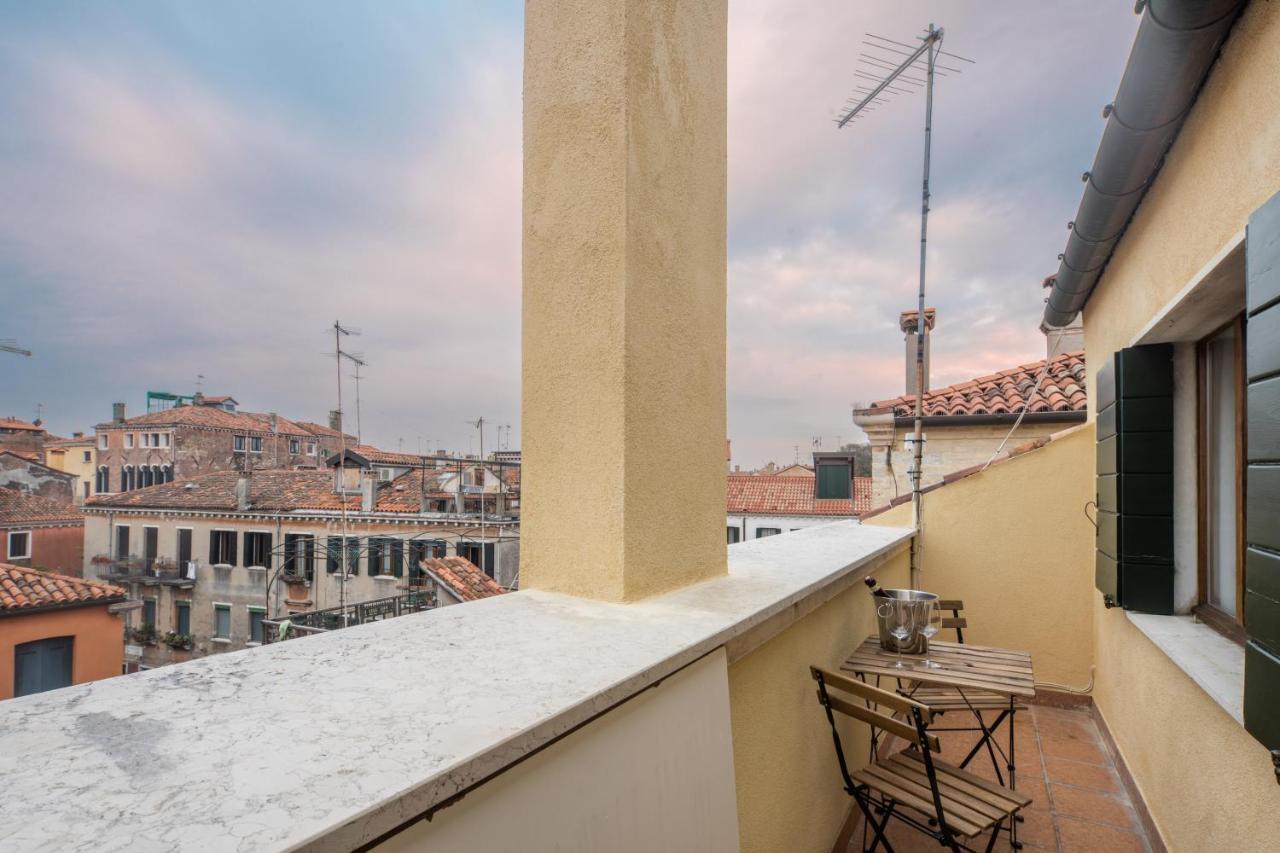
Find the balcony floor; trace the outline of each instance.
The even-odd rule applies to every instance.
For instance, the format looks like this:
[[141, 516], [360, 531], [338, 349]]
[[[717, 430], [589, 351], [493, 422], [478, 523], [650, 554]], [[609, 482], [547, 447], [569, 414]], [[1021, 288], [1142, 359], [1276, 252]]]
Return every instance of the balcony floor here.
[[[1165, 849], [1158, 840], [1149, 840], [1116, 769], [1116, 761], [1106, 746], [1089, 711], [1036, 705], [1017, 715], [1016, 750], [1019, 789], [1032, 797], [1034, 802], [1023, 813], [1027, 819], [1019, 827], [1019, 838], [1027, 850], [1046, 850], [1067, 853], [1161, 853]], [[898, 821], [892, 821], [887, 834], [896, 852], [941, 851], [937, 842]], [[978, 732], [939, 733], [943, 759], [958, 764], [977, 740]], [[968, 767], [985, 778], [996, 779], [989, 759], [979, 756]], [[942, 727], [964, 725], [960, 714], [952, 711], [935, 722]], [[988, 835], [968, 841], [970, 847], [984, 849]], [[856, 851], [862, 835], [860, 826], [848, 850]], [[997, 842], [995, 850], [1010, 850], [1007, 841]], [[1002, 728], [998, 739], [1007, 744], [1007, 731]]]

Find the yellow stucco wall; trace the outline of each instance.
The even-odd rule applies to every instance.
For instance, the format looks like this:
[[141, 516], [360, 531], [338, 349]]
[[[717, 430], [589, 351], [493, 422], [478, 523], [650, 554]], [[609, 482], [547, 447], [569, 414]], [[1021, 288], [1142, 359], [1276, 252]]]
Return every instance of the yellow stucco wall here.
[[[723, 526], [725, 488], [726, 166], [727, 2], [679, 3], [669, 0], [532, 0], [527, 5], [524, 91], [523, 396], [524, 465], [522, 586], [598, 598], [629, 601], [726, 572]], [[671, 486], [671, 470], [681, 470], [679, 487]]]
[[[742, 852], [828, 851], [853, 803], [843, 789], [826, 718], [816, 699], [816, 687], [807, 669], [811, 663], [834, 667], [876, 627], [871, 597], [860, 582], [832, 599], [729, 667], [729, 686], [740, 841]], [[873, 573], [887, 588], [905, 585], [910, 567], [906, 547]], [[857, 765], [866, 759], [869, 732], [867, 726], [849, 722], [842, 731], [847, 756]]]
[[[1093, 591], [1094, 529], [1084, 514], [1084, 504], [1094, 498], [1094, 431], [1084, 424], [1060, 435], [1044, 447], [997, 463], [988, 469], [923, 494], [924, 544], [921, 587], [947, 598], [963, 598], [970, 626], [965, 635], [967, 642], [1031, 651], [1037, 681], [1085, 688], [1093, 660], [1091, 620]], [[910, 527], [912, 509], [908, 503], [867, 519], [866, 523]]]
[[[1280, 188], [1280, 3], [1254, 1], [1243, 13], [1154, 185], [1141, 205], [1084, 312], [1088, 369], [1092, 378], [1114, 351], [1124, 347], [1247, 223], [1248, 216]], [[1280, 796], [1266, 751], [1118, 611], [1104, 611], [1094, 595], [1097, 668], [1095, 700], [1170, 850], [1277, 850], [1276, 820], [1280, 812]], [[1097, 401], [1090, 395], [1091, 417]]]
[[1094, 699], [1169, 850], [1194, 852], [1216, 850], [1238, 853], [1265, 853], [1280, 848], [1276, 833], [1280, 812], [1280, 792], [1267, 751], [1146, 637], [1131, 624], [1122, 610], [1103, 608], [1099, 595], [1094, 597], [1098, 675]]
[[[72, 474], [79, 478], [74, 485], [74, 498], [76, 503], [80, 503], [84, 496], [84, 482], [90, 485], [90, 495], [95, 494], [93, 487], [95, 480], [96, 465], [95, 461], [96, 451], [91, 442], [83, 445], [66, 447], [49, 448], [45, 449], [45, 464], [54, 469]], [[83, 461], [86, 450], [89, 454], [89, 461]]]
[[[1280, 53], [1280, 4], [1259, 0], [1251, 3], [1235, 26], [1223, 52], [1155, 182], [1141, 204], [1083, 313], [1090, 388], [1094, 387], [1094, 375], [1114, 351], [1124, 347], [1233, 236], [1245, 228], [1249, 215], [1280, 189]], [[1090, 414], [1096, 413], [1095, 398], [1090, 395]]]

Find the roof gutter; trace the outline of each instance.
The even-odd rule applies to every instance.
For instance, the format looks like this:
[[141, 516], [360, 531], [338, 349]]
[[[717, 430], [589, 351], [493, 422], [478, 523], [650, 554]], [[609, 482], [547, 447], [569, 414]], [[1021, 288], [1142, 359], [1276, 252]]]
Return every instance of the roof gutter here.
[[1114, 103], [1104, 108], [1105, 127], [1092, 168], [1082, 176], [1086, 185], [1060, 264], [1044, 313], [1044, 325], [1058, 328], [1070, 324], [1085, 305], [1189, 113], [1229, 31], [1248, 0], [1139, 0], [1135, 11], [1143, 15]]

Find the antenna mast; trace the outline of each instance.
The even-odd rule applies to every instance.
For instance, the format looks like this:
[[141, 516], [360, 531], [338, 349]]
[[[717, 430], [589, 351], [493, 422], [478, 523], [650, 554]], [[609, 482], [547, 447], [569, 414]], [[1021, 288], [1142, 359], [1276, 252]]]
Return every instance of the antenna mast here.
[[[345, 465], [346, 436], [344, 424], [340, 424], [339, 434], [340, 450], [338, 469], [339, 498], [342, 534], [340, 548], [339, 598], [344, 626], [347, 620], [345, 609], [345, 588], [348, 576], [348, 524], [346, 494]], [[359, 330], [344, 327], [336, 319], [332, 327], [335, 335], [335, 360], [337, 387], [337, 401], [339, 418], [342, 414], [342, 359], [346, 358], [361, 364], [358, 354], [345, 352], [342, 348], [342, 340], [343, 336], [360, 335]]]
[[[879, 74], [858, 70], [854, 75], [875, 83], [856, 86], [857, 102], [835, 120], [840, 129], [887, 102], [886, 94], [906, 94], [915, 90], [907, 87], [924, 87], [926, 95], [919, 263], [919, 276], [915, 363], [916, 387], [913, 436], [913, 462], [911, 471], [913, 518], [917, 535], [913, 538], [911, 548], [910, 580], [912, 587], [919, 588], [922, 553], [922, 501], [923, 413], [925, 336], [928, 332], [925, 307], [927, 230], [930, 196], [931, 141], [933, 97], [935, 77], [960, 72], [959, 68], [940, 65], [937, 57], [944, 55], [972, 64], [974, 60], [941, 51], [944, 31], [931, 23], [917, 46], [870, 34], [864, 45], [889, 55], [863, 53], [858, 61]], [[907, 56], [895, 66], [892, 61], [903, 55]], [[909, 73], [924, 73], [924, 80]]]

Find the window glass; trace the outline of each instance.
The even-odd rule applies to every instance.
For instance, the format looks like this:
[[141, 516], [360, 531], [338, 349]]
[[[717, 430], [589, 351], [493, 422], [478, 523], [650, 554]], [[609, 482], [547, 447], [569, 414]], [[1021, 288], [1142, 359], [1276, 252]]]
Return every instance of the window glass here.
[[154, 598], [143, 599], [143, 607], [142, 622], [144, 626], [153, 627], [156, 625], [156, 613], [157, 603]]
[[11, 559], [25, 559], [31, 557], [30, 548], [30, 532], [23, 532], [11, 531], [8, 535], [8, 557]]
[[231, 613], [229, 605], [215, 605], [215, 614], [214, 637], [221, 639], [230, 639], [230, 621]]
[[181, 635], [190, 636], [190, 602], [182, 601], [175, 602], [176, 614], [176, 627], [175, 632]]
[[756, 530], [756, 538], [761, 538], [774, 535], [777, 535], [781, 533], [781, 528], [765, 527], [758, 527]]
[[741, 531], [737, 526], [727, 526], [727, 541], [729, 545], [740, 541]]
[[245, 450], [245, 436], [241, 435], [235, 435], [233, 441], [233, 446], [235, 451], [242, 452]]
[[251, 438], [250, 448], [252, 452], [258, 453], [262, 451], [262, 438], [256, 436]]
[[1205, 517], [1207, 576], [1207, 589], [1203, 591], [1206, 602], [1231, 616], [1237, 616], [1237, 491], [1236, 410], [1238, 378], [1236, 374], [1236, 339], [1234, 326], [1205, 342], [1204, 385], [1202, 422], [1205, 433]]

